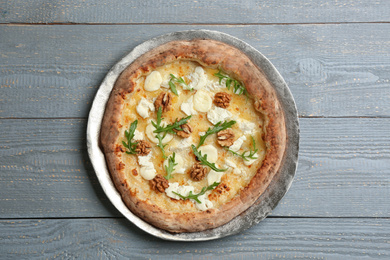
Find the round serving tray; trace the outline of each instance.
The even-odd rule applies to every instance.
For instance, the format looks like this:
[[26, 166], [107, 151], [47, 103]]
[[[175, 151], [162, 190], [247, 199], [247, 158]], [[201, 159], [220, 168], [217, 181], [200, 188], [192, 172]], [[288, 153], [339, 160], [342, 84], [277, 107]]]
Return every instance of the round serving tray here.
[[[216, 31], [204, 30], [191, 30], [172, 33], [148, 40], [136, 47], [109, 71], [97, 92], [89, 114], [87, 130], [87, 143], [88, 153], [99, 181], [105, 193], [116, 208], [129, 220], [141, 229], [150, 234], [165, 240], [184, 241], [203, 241], [215, 239], [235, 234], [248, 228], [264, 219], [276, 206], [291, 186], [297, 166], [299, 145], [299, 124], [296, 106], [289, 88], [279, 73], [267, 58], [247, 43], [227, 34]], [[191, 40], [193, 39], [212, 39], [227, 43], [239, 49], [251, 58], [254, 63], [262, 70], [276, 91], [285, 113], [288, 141], [284, 161], [279, 171], [266, 190], [252, 206], [225, 225], [212, 229], [200, 232], [174, 234], [152, 226], [135, 215], [126, 207], [112, 181], [106, 165], [105, 157], [99, 145], [100, 128], [106, 104], [115, 82], [122, 71], [136, 59], [153, 48], [171, 41], [180, 40]]]

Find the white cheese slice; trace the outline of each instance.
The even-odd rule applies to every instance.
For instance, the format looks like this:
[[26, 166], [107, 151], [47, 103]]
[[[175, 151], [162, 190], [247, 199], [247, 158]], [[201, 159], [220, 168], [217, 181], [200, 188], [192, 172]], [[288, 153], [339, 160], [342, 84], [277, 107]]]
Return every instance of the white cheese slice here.
[[236, 164], [232, 161], [228, 159], [225, 159], [225, 163], [226, 167], [228, 167], [232, 169], [234, 174], [240, 175], [241, 173], [241, 169], [238, 168]]
[[195, 93], [193, 100], [194, 105], [194, 109], [200, 112], [207, 112], [211, 109], [212, 105], [212, 99], [209, 94], [206, 91], [200, 90]]
[[202, 67], [198, 66], [199, 67], [196, 67], [194, 72], [189, 75], [188, 77], [191, 81], [189, 84], [189, 88], [192, 89], [198, 90], [203, 88], [207, 83], [207, 78], [204, 71]]
[[180, 194], [183, 196], [188, 196], [190, 191], [192, 191], [194, 194], [194, 187], [192, 186], [179, 185], [179, 183], [175, 182], [171, 183], [169, 183], [169, 187], [166, 189], [165, 190], [166, 195], [174, 199], [179, 200], [182, 198], [172, 192], [175, 192]]
[[247, 120], [243, 120], [241, 119], [239, 120], [238, 121], [238, 125], [241, 130], [242, 130], [245, 135], [248, 134], [253, 134], [253, 133], [256, 129], [256, 124]]
[[138, 156], [138, 164], [141, 166], [151, 166], [149, 165], [153, 166], [153, 163], [149, 161], [152, 157], [152, 153], [151, 151], [148, 155], [142, 156]]
[[136, 108], [137, 113], [142, 117], [145, 118], [149, 117], [149, 111], [155, 111], [155, 107], [154, 107], [153, 103], [150, 102], [146, 99], [142, 97], [142, 98], [138, 104]]
[[194, 106], [193, 99], [194, 101], [194, 96], [191, 96], [191, 97], [187, 99], [187, 101], [182, 103], [181, 105], [181, 109], [187, 116], [192, 115], [198, 114], [197, 113], [195, 109], [194, 110]]
[[132, 140], [134, 141], [137, 140], [143, 140], [144, 138], [144, 133], [139, 131], [136, 129], [134, 132], [134, 136]]
[[152, 180], [156, 175], [156, 171], [154, 167], [148, 167], [142, 166], [140, 169], [140, 175], [146, 180]]
[[213, 170], [210, 170], [210, 171], [207, 176], [208, 185], [210, 186], [211, 185], [215, 182], [220, 183], [221, 181], [221, 179], [224, 174], [224, 172], [217, 172]]
[[[146, 135], [151, 142], [158, 144], [159, 142], [159, 140], [155, 137], [156, 135], [156, 133], [152, 132], [156, 130], [156, 129], [151, 123], [149, 124], [148, 124], [145, 130], [146, 134]], [[173, 135], [171, 134], [166, 134], [166, 135], [162, 140], [162, 144], [165, 144], [169, 142], [173, 139]], [[166, 122], [163, 122], [162, 125], [166, 125]]]
[[198, 196], [198, 200], [202, 203], [198, 203], [195, 201], [194, 200], [196, 208], [202, 211], [204, 211], [213, 207], [213, 203], [207, 198], [207, 194], [202, 194], [204, 195]]
[[210, 163], [215, 163], [218, 159], [218, 152], [217, 148], [212, 145], [204, 145], [206, 146], [202, 146], [197, 150], [201, 152], [201, 153], [203, 157], [206, 153], [207, 155], [207, 161], [212, 162]]
[[[174, 166], [174, 172], [173, 170], [172, 174], [178, 173], [179, 174], [183, 174], [185, 172], [185, 168], [184, 161], [181, 155], [175, 153], [175, 163], [178, 165]], [[165, 160], [163, 165], [165, 171], [165, 167], [168, 167], [168, 163], [169, 157], [173, 156], [171, 155]]]
[[162, 81], [162, 77], [159, 71], [153, 71], [146, 77], [144, 85], [144, 89], [147, 91], [155, 91], [159, 89], [161, 85]]
[[214, 125], [221, 121], [222, 122], [227, 120], [231, 118], [232, 117], [232, 113], [227, 110], [223, 108], [217, 107], [215, 106], [214, 108], [210, 110], [207, 114], [207, 119]]
[[148, 155], [144, 156], [138, 156], [138, 163], [141, 167], [140, 168], [140, 174], [144, 179], [149, 180], [153, 179], [156, 175], [156, 171], [153, 164], [150, 160], [152, 157], [152, 153], [151, 151]]
[[244, 136], [240, 136], [233, 144], [233, 145], [229, 147], [229, 149], [235, 152], [239, 151], [243, 143], [246, 139], [246, 137]]
[[177, 153], [189, 148], [193, 142], [192, 137], [191, 135], [190, 137], [181, 139], [179, 142], [177, 141], [171, 145], [170, 146], [170, 150]]

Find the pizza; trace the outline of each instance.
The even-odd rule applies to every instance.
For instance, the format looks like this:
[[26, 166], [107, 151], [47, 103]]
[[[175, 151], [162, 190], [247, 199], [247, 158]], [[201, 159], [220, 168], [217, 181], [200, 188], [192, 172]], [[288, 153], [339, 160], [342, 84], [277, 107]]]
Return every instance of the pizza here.
[[287, 141], [284, 113], [275, 90], [260, 68], [253, 63], [250, 58], [237, 48], [225, 43], [209, 39], [194, 39], [168, 42], [148, 51], [125, 68], [116, 81], [105, 108], [100, 135], [100, 142], [111, 177], [125, 204], [134, 214], [158, 228], [174, 233], [202, 231], [218, 227], [227, 223], [250, 207], [264, 192], [282, 165]]

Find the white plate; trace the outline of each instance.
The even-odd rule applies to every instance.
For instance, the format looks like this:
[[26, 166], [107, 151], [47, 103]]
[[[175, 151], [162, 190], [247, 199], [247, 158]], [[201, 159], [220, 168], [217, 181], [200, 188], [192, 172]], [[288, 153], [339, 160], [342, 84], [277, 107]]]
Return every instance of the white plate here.
[[[148, 40], [135, 48], [112, 68], [108, 73], [96, 94], [88, 119], [87, 134], [87, 148], [92, 164], [102, 188], [112, 203], [124, 216], [141, 229], [150, 234], [163, 239], [178, 241], [202, 241], [215, 239], [238, 233], [261, 221], [274, 209], [290, 187], [297, 167], [299, 143], [299, 122], [295, 102], [287, 85], [279, 73], [267, 58], [248, 44], [234, 37], [221, 32], [205, 30], [192, 30], [172, 33]], [[141, 55], [158, 46], [174, 40], [190, 40], [192, 39], [212, 39], [224, 42], [236, 47], [248, 55], [257, 66], [261, 68], [275, 89], [285, 112], [288, 142], [285, 158], [280, 170], [264, 193], [251, 207], [228, 223], [217, 228], [200, 232], [173, 234], [150, 225], [135, 215], [126, 207], [112, 181], [106, 165], [105, 157], [99, 146], [99, 139], [101, 124], [106, 104], [116, 79], [125, 68]]]

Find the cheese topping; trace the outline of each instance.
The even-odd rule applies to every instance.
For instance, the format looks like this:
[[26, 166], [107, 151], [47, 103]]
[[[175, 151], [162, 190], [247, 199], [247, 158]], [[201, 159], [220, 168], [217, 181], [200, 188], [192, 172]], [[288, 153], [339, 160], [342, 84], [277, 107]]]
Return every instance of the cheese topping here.
[[192, 81], [191, 82], [189, 85], [190, 89], [200, 90], [201, 89], [207, 84], [207, 79], [203, 68], [199, 66], [197, 68], [196, 66], [194, 73], [190, 74], [188, 78]]
[[214, 107], [214, 108], [210, 110], [207, 114], [207, 119], [214, 125], [221, 121], [225, 121], [231, 118], [233, 114], [226, 109], [219, 107]]
[[159, 89], [161, 85], [162, 81], [162, 79], [161, 75], [158, 71], [154, 71], [148, 75], [145, 80], [144, 87], [146, 91], [155, 91]]
[[196, 109], [195, 111], [194, 106], [193, 99], [194, 101], [194, 96], [191, 96], [187, 101], [182, 103], [181, 108], [181, 109], [187, 116], [192, 115], [193, 115], [197, 114]]
[[235, 152], [239, 151], [243, 143], [246, 139], [246, 137], [245, 136], [241, 136], [233, 143], [234, 144], [230, 146], [229, 149]]
[[199, 111], [200, 112], [208, 112], [211, 108], [213, 100], [207, 92], [202, 90], [198, 90], [200, 91], [197, 91], [193, 98], [193, 101], [195, 110]]
[[204, 145], [206, 146], [201, 146], [198, 150], [201, 152], [202, 156], [207, 155], [207, 161], [213, 163], [217, 162], [218, 158], [218, 151], [216, 147], [212, 145]]
[[138, 114], [145, 119], [145, 118], [149, 117], [149, 111], [155, 111], [155, 107], [154, 107], [153, 103], [149, 102], [147, 99], [143, 98], [142, 97], [136, 109]]
[[[266, 148], [262, 137], [262, 128], [257, 126], [262, 124], [259, 114], [254, 108], [253, 101], [242, 95], [233, 94], [233, 88], [227, 89], [225, 79], [219, 84], [219, 78], [213, 75], [219, 71], [211, 68], [203, 68], [194, 62], [181, 60], [158, 67], [146, 77], [140, 78], [137, 82], [136, 91], [132, 92], [125, 101], [121, 124], [121, 136], [118, 140], [118, 145], [127, 140], [124, 133], [132, 122], [138, 120], [137, 128], [134, 132], [133, 142], [137, 140], [144, 140], [151, 143], [150, 153], [145, 156], [123, 155], [123, 161], [126, 166], [125, 171], [126, 177], [136, 186], [137, 194], [141, 200], [149, 200], [173, 212], [191, 212], [202, 211], [212, 208], [218, 208], [239, 194], [243, 187], [247, 186], [262, 162]], [[175, 165], [171, 177], [168, 181], [169, 187], [165, 189], [163, 196], [150, 188], [149, 180], [153, 179], [158, 174], [166, 177], [167, 159], [162, 157], [163, 153], [156, 137], [155, 128], [150, 122], [158, 120], [153, 101], [163, 92], [170, 91], [169, 82], [171, 78], [170, 74], [183, 79], [189, 87], [173, 80], [179, 95], [172, 95], [171, 110], [163, 112], [161, 125], [164, 126], [191, 115], [188, 124], [192, 129], [189, 137], [185, 138], [179, 136], [174, 133], [168, 133], [162, 141], [166, 155], [171, 156], [175, 151]], [[258, 159], [246, 161], [223, 148], [217, 143], [217, 133], [209, 134], [204, 144], [197, 149], [203, 156], [207, 154], [207, 161], [211, 163], [220, 164], [217, 168], [229, 170], [222, 172], [217, 172], [204, 165], [202, 167], [208, 168], [206, 177], [198, 181], [192, 181], [188, 171], [197, 162], [190, 145], [197, 146], [201, 137], [217, 123], [231, 120], [237, 121], [230, 129], [234, 132], [237, 139], [229, 149], [238, 152], [239, 150], [248, 151], [252, 148], [252, 143], [247, 140], [250, 135], [255, 139]], [[191, 190], [193, 196], [216, 182], [222, 183], [229, 188], [228, 192], [221, 193], [211, 190], [197, 197], [201, 204], [194, 199], [190, 199], [178, 204], [176, 200], [183, 200], [175, 192], [187, 198]], [[213, 100], [216, 93], [222, 91], [228, 93], [233, 97], [229, 105], [226, 109], [213, 105]], [[131, 175], [132, 165], [138, 165], [139, 176]]]

